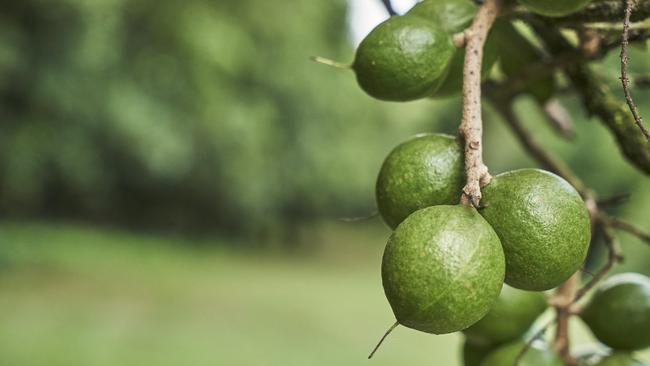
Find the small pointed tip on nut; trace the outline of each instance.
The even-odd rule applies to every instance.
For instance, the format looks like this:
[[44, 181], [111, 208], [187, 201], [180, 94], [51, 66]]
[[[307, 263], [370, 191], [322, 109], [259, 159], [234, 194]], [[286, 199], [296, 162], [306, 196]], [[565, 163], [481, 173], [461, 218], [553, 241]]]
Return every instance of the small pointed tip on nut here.
[[311, 56], [310, 59], [311, 61], [322, 64], [328, 66], [340, 69], [352, 69], [352, 64], [347, 64], [343, 63], [333, 60], [319, 56]]
[[389, 327], [389, 328], [381, 338], [377, 344], [371, 352], [368, 357], [368, 359], [371, 359], [382, 344], [384, 341], [393, 330], [400, 324], [397, 320], [394, 324]]

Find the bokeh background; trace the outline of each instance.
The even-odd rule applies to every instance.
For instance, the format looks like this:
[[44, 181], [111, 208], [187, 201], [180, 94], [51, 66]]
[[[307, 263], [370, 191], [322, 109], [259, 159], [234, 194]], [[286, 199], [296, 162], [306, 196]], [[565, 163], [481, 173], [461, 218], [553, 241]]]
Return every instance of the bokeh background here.
[[[249, 365], [458, 365], [459, 336], [434, 336], [398, 328], [372, 362], [364, 358], [394, 318], [383, 296], [379, 274], [380, 258], [389, 230], [374, 216], [374, 180], [384, 156], [399, 142], [418, 132], [456, 132], [461, 106], [459, 98], [399, 104], [374, 101], [357, 88], [353, 73], [309, 62], [309, 56], [318, 55], [349, 62], [356, 42], [385, 16], [378, 0], [284, 1], [248, 0], [20, 0], [0, 3], [0, 366]], [[569, 92], [560, 98], [574, 117], [578, 136], [571, 142], [554, 135], [533, 101], [522, 96], [516, 106], [538, 138], [571, 165], [603, 197], [630, 192], [630, 201], [612, 211], [649, 230], [650, 226], [650, 180], [625, 161], [605, 128], [587, 116]], [[493, 173], [534, 165], [502, 122], [486, 108], [485, 158]], [[650, 249], [631, 236], [620, 235], [628, 260], [616, 270], [633, 270], [650, 274]], [[596, 66], [619, 92], [615, 52]], [[636, 75], [650, 72], [650, 60], [643, 49], [634, 49], [631, 68]], [[634, 90], [643, 115], [650, 116], [650, 92]], [[575, 325], [578, 344], [594, 343], [579, 323]], [[603, 260], [596, 249], [590, 262], [593, 267]], [[396, 1], [397, 9], [406, 9], [413, 1]]]

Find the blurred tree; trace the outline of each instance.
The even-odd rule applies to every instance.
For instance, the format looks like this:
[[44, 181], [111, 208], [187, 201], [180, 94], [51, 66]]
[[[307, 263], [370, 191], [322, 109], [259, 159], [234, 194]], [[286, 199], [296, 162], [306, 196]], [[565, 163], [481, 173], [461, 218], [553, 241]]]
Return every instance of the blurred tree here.
[[[291, 235], [294, 224], [319, 217], [362, 216], [374, 211], [374, 179], [383, 158], [394, 145], [413, 133], [431, 131], [455, 133], [460, 115], [459, 100], [399, 104], [374, 101], [358, 89], [352, 73], [327, 68], [307, 61], [312, 54], [347, 61], [354, 54], [347, 39], [346, 0], [273, 2], [258, 0], [94, 0], [24, 0], [0, 2], [0, 213], [4, 217], [67, 217], [106, 221], [127, 225], [189, 230], [206, 229], [242, 235]], [[636, 192], [638, 201], [648, 196], [647, 179], [623, 162], [608, 132], [596, 125], [577, 120], [578, 139], [570, 142], [555, 139], [537, 110], [524, 100], [519, 106], [527, 109], [527, 124], [534, 125], [539, 138], [565, 158], [587, 182], [604, 196], [624, 192]], [[503, 127], [491, 121], [486, 129], [486, 159], [493, 173], [512, 168], [535, 165]], [[645, 72], [650, 68], [642, 56], [634, 57], [633, 71]], [[563, 101], [577, 118], [585, 119], [574, 99]], [[617, 69], [615, 54], [597, 67]], [[649, 94], [639, 91], [639, 101]]]
[[379, 162], [396, 137], [389, 133], [405, 127], [387, 122], [386, 109], [362, 94], [347, 73], [332, 71], [309, 62], [308, 55], [321, 54], [348, 60], [352, 52], [347, 41], [344, 1], [317, 2], [302, 0], [280, 3], [257, 0], [186, 1], [118, 0], [27, 0], [0, 4], [0, 150], [0, 210], [4, 216], [59, 216], [101, 219], [132, 225], [152, 225], [182, 229], [209, 228], [238, 233], [264, 234], [282, 224], [324, 214], [340, 215], [372, 211], [372, 181]]

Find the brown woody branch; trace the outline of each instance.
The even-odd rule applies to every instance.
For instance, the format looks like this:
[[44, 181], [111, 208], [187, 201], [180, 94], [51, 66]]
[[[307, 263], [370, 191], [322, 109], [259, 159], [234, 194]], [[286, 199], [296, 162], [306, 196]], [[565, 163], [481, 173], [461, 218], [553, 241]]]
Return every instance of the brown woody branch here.
[[601, 213], [599, 216], [599, 220], [605, 225], [612, 228], [623, 231], [635, 236], [646, 243], [650, 245], [650, 233], [622, 219], [604, 214]]
[[556, 332], [553, 344], [554, 351], [558, 352], [567, 366], [577, 366], [577, 362], [572, 356], [570, 352], [569, 325], [570, 318], [573, 313], [572, 310], [573, 299], [575, 298], [580, 278], [580, 272], [577, 272], [573, 275], [555, 291], [550, 301], [554, 307], [556, 312]]
[[561, 104], [557, 98], [551, 98], [543, 104], [542, 108], [545, 116], [549, 124], [558, 135], [568, 140], [572, 140], [575, 136], [575, 128], [573, 120], [566, 108]]
[[465, 39], [465, 52], [463, 90], [463, 111], [459, 132], [464, 141], [464, 149], [466, 182], [461, 199], [461, 204], [479, 206], [481, 198], [481, 188], [489, 183], [491, 179], [487, 166], [483, 163], [482, 152], [482, 115], [481, 92], [481, 70], [484, 46], [488, 33], [496, 18], [501, 6], [500, 0], [485, 0], [483, 4], [479, 9], [470, 27], [464, 31]]
[[592, 278], [588, 283], [578, 290], [572, 303], [573, 304], [577, 303], [580, 300], [603, 279], [616, 263], [622, 261], [623, 258], [621, 254], [617, 239], [612, 233], [609, 225], [601, 221], [598, 226], [602, 231], [605, 239], [605, 243], [608, 250], [608, 257], [605, 264]]
[[536, 332], [533, 335], [524, 346], [517, 355], [514, 361], [514, 366], [519, 366], [522, 360], [525, 355], [530, 349], [532, 345], [536, 340], [540, 339], [544, 336], [546, 332], [552, 325], [556, 323], [557, 319], [558, 318], [554, 317], [544, 325]]
[[625, 203], [629, 201], [631, 195], [628, 193], [621, 193], [606, 198], [600, 199], [598, 201], [598, 205], [601, 207], [615, 207]]

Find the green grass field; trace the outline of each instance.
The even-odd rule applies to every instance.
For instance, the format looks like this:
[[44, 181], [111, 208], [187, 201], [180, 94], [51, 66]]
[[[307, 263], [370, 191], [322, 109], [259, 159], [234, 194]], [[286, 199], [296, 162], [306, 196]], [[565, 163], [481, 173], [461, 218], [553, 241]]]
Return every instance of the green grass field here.
[[392, 315], [382, 292], [378, 271], [385, 231], [368, 224], [353, 227], [333, 225], [313, 230], [314, 253], [287, 256], [278, 253], [234, 252], [210, 244], [210, 240], [191, 241], [66, 225], [4, 223], [0, 230], [0, 366], [60, 366], [283, 365], [429, 365], [458, 366], [459, 336], [432, 336], [402, 328], [396, 330], [372, 361], [366, 360], [367, 354], [386, 328], [392, 323]]

